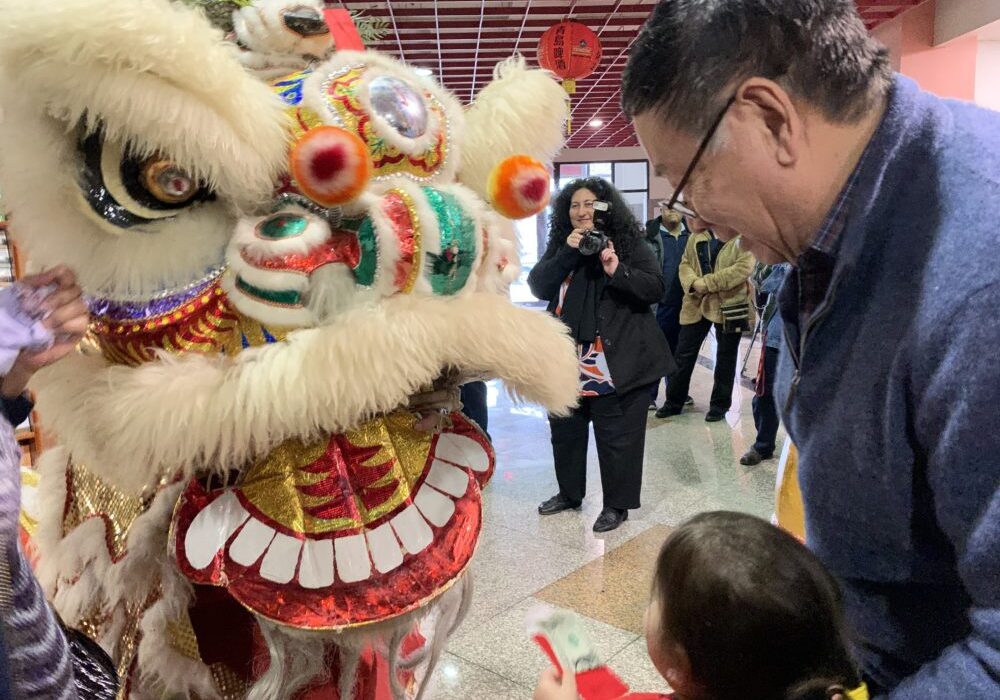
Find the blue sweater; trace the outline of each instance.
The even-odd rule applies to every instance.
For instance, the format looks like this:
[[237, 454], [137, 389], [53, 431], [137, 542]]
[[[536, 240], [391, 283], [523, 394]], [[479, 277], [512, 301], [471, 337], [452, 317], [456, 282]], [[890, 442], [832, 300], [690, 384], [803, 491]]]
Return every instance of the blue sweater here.
[[[799, 475], [804, 498], [808, 544], [842, 582], [848, 619], [856, 633], [858, 658], [864, 671], [891, 700], [934, 698], [968, 700], [1000, 698], [1000, 245], [1000, 114], [923, 93], [910, 80], [897, 77], [884, 120], [870, 143], [870, 156], [864, 160], [826, 299], [817, 311], [801, 346], [797, 380], [795, 356], [783, 351], [778, 386], [786, 426], [800, 452]], [[791, 339], [797, 334], [797, 299], [783, 292], [780, 307]]]

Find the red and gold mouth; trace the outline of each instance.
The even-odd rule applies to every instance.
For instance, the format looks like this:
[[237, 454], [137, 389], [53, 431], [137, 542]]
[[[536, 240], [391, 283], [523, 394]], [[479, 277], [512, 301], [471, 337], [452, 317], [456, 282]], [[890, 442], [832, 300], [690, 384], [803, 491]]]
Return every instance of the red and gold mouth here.
[[472, 557], [481, 526], [481, 488], [493, 473], [493, 450], [482, 432], [460, 414], [452, 415], [454, 426], [435, 436], [413, 431], [414, 415], [400, 412], [371, 421], [358, 430], [311, 445], [289, 440], [247, 470], [238, 486], [210, 491], [194, 480], [179, 501], [174, 518], [172, 542], [179, 568], [194, 582], [224, 586], [251, 611], [290, 626], [315, 629], [334, 629], [372, 623], [409, 612], [446, 589], [464, 570]]

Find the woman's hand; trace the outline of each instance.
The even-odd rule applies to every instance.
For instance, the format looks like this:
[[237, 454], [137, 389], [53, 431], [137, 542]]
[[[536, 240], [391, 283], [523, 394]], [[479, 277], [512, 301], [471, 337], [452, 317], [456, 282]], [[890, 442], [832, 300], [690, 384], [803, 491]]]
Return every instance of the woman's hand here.
[[561, 677], [554, 667], [550, 666], [542, 673], [533, 696], [533, 700], [578, 700], [575, 675], [571, 673], [565, 674]]
[[692, 291], [698, 294], [705, 294], [708, 292], [707, 285], [703, 278], [697, 278], [692, 284]]
[[613, 242], [609, 241], [607, 247], [600, 254], [600, 259], [605, 273], [610, 277], [614, 275], [619, 265], [619, 259], [615, 251]]
[[27, 286], [38, 289], [51, 285], [56, 287], [41, 304], [48, 313], [43, 323], [53, 333], [54, 341], [53, 346], [41, 351], [22, 351], [10, 371], [0, 383], [0, 393], [8, 398], [23, 394], [32, 375], [38, 370], [54, 363], [69, 354], [76, 346], [86, 333], [89, 322], [89, 314], [74, 272], [66, 266], [58, 266], [45, 272], [23, 278], [20, 282]]
[[579, 249], [579, 245], [586, 231], [578, 228], [572, 231], [567, 238], [566, 243], [568, 246], [574, 249]]

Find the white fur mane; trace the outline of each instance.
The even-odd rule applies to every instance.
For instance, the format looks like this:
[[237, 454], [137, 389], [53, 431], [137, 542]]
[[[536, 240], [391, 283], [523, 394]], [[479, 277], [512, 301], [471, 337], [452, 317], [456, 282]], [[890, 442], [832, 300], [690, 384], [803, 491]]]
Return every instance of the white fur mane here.
[[196, 355], [162, 356], [160, 361], [136, 367], [110, 366], [100, 357], [75, 356], [43, 371], [37, 381], [39, 413], [54, 427], [74, 458], [117, 487], [132, 494], [157, 483], [162, 476], [180, 471], [237, 469], [289, 437], [305, 438], [353, 428], [366, 418], [395, 409], [438, 376], [443, 367], [484, 370], [502, 379], [513, 394], [559, 413], [576, 404], [577, 378], [574, 347], [561, 322], [543, 313], [514, 307], [507, 299], [493, 294], [476, 293], [454, 298], [397, 296], [376, 307], [355, 309], [340, 316], [336, 325], [293, 332], [286, 342], [249, 350], [232, 359]]

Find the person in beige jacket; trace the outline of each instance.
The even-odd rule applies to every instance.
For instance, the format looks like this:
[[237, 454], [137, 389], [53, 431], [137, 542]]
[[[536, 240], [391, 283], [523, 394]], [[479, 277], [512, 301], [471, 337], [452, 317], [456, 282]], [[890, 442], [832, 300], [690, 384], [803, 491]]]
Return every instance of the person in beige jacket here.
[[714, 324], [716, 330], [717, 346], [713, 389], [706, 422], [721, 421], [731, 406], [740, 339], [743, 331], [753, 327], [755, 311], [751, 302], [748, 280], [756, 262], [752, 254], [742, 249], [739, 237], [722, 244], [699, 218], [687, 217], [687, 223], [692, 232], [679, 265], [679, 278], [685, 294], [680, 315], [681, 328], [675, 359], [679, 369], [670, 379], [665, 403], [656, 413], [658, 418], [681, 414], [689, 390], [691, 377], [702, 344]]

